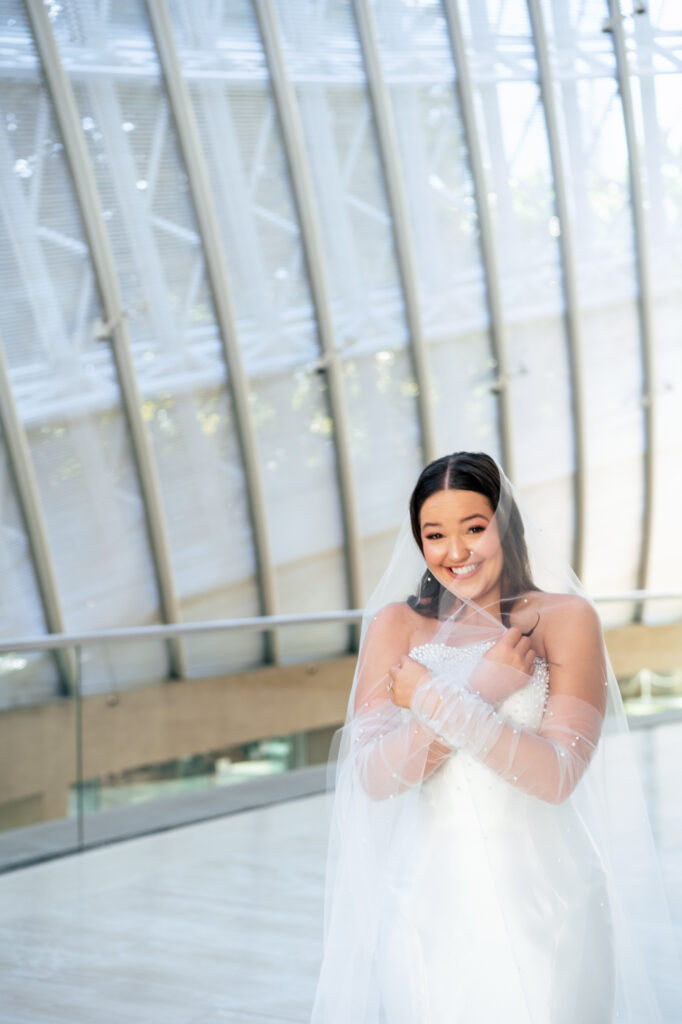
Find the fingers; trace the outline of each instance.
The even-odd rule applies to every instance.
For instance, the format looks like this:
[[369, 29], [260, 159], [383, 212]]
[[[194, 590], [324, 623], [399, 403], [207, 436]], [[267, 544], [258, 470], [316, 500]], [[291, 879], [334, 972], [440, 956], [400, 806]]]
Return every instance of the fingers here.
[[498, 657], [494, 660], [501, 660], [511, 668], [515, 668], [527, 675], [532, 675], [536, 654], [535, 650], [531, 646], [531, 639], [523, 634], [517, 627], [509, 627], [495, 645], [498, 650]]
[[521, 636], [514, 649], [514, 654], [524, 671], [528, 674], [532, 674], [536, 655], [535, 651], [531, 646], [531, 640], [527, 637]]
[[505, 632], [503, 636], [500, 640], [500, 644], [504, 645], [510, 648], [515, 647], [521, 639], [521, 631], [516, 627], [509, 627]]
[[514, 650], [519, 655], [524, 656], [530, 648], [531, 642], [531, 638], [523, 634], [518, 627], [510, 627], [506, 632], [502, 639], [506, 642], [507, 647]]
[[508, 658], [523, 658], [530, 645], [530, 640], [522, 635], [521, 631], [516, 627], [510, 627], [505, 632], [496, 645], [506, 654], [505, 660]]

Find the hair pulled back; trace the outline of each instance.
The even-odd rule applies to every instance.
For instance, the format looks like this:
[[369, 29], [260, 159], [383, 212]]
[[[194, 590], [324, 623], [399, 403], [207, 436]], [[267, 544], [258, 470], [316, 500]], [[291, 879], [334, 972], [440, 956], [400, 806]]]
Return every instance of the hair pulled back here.
[[[433, 461], [421, 473], [410, 499], [409, 509], [413, 536], [423, 554], [420, 520], [421, 509], [425, 501], [434, 494], [446, 490], [464, 490], [479, 493], [487, 499], [494, 512], [499, 504], [501, 485], [499, 469], [494, 459], [484, 453], [457, 452]], [[504, 626], [509, 626], [509, 616], [515, 599], [523, 592], [538, 589], [532, 579], [522, 520], [517, 506], [512, 499], [506, 527], [501, 538], [503, 566], [500, 578], [501, 614]], [[418, 594], [408, 598], [408, 603], [416, 612], [427, 617], [448, 617], [457, 599], [428, 571], [422, 577]]]

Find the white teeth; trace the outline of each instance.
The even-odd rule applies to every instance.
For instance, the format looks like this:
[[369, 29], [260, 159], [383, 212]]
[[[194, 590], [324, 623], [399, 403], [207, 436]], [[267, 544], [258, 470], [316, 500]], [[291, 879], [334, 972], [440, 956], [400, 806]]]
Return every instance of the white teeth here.
[[459, 568], [454, 567], [450, 567], [450, 571], [457, 576], [464, 576], [469, 575], [478, 568], [481, 563], [477, 563], [475, 564]]

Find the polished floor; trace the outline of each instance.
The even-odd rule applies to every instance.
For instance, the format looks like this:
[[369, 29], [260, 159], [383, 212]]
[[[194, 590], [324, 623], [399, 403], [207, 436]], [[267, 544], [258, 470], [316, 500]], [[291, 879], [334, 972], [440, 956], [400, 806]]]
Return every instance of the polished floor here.
[[[89, 851], [0, 875], [0, 1024], [290, 1024], [308, 1022], [320, 956], [327, 808], [325, 796], [310, 796]], [[682, 941], [682, 802], [679, 798], [682, 754], [682, 723], [637, 731], [633, 736], [641, 759], [646, 790], [678, 935]]]

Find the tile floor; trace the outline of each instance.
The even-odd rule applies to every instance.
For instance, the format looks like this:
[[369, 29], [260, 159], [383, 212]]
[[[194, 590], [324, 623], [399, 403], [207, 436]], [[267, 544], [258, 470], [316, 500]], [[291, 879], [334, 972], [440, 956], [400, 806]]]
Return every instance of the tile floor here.
[[[327, 798], [319, 794], [92, 850], [0, 876], [0, 1024], [286, 1024], [308, 1022], [320, 957], [323, 882], [328, 814]], [[682, 939], [682, 801], [680, 797], [682, 723], [637, 731], [634, 736], [644, 772], [645, 787], [671, 899], [676, 928]]]

